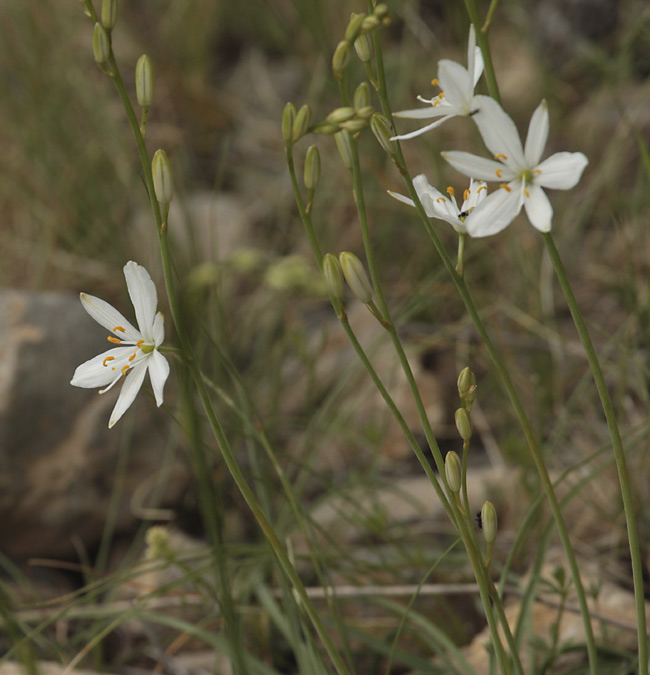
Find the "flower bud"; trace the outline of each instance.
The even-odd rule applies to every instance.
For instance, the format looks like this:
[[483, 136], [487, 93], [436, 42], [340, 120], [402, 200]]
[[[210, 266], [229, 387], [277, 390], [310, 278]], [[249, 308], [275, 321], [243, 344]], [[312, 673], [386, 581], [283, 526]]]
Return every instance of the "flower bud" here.
[[285, 106], [282, 117], [282, 122], [281, 126], [283, 139], [287, 142], [292, 140], [293, 126], [297, 112], [296, 106], [289, 101]]
[[461, 490], [461, 478], [462, 470], [461, 461], [458, 455], [455, 451], [449, 451], [445, 457], [445, 473], [448, 485], [452, 492], [457, 493]]
[[365, 128], [368, 124], [367, 119], [357, 118], [340, 123], [340, 128], [348, 131], [353, 134], [360, 131]]
[[298, 111], [295, 117], [292, 127], [292, 140], [295, 142], [304, 136], [308, 131], [311, 120], [312, 114], [311, 108], [307, 105], [303, 105]]
[[332, 68], [335, 74], [336, 75], [340, 75], [347, 65], [350, 57], [350, 43], [343, 39], [338, 45], [332, 58]]
[[475, 376], [468, 366], [460, 372], [457, 383], [459, 396], [461, 400], [469, 410], [475, 398], [477, 386]]
[[375, 6], [373, 14], [379, 19], [382, 20], [388, 16], [388, 9], [387, 5], [383, 3], [380, 3]]
[[496, 538], [497, 530], [497, 517], [496, 510], [492, 503], [487, 500], [483, 505], [481, 511], [482, 530], [484, 538], [488, 545], [493, 544]]
[[101, 10], [101, 20], [102, 24], [107, 30], [111, 30], [116, 24], [118, 12], [118, 0], [103, 0]]
[[345, 31], [344, 40], [349, 43], [353, 43], [357, 39], [361, 32], [361, 26], [364, 21], [367, 17], [367, 15], [363, 14], [352, 13], [350, 21]]
[[322, 121], [315, 124], [312, 128], [312, 132], [318, 134], [334, 134], [340, 131], [339, 125], [330, 123], [326, 121]]
[[372, 15], [364, 18], [364, 19], [361, 25], [361, 30], [364, 34], [369, 32], [377, 28], [382, 24], [380, 20], [376, 15]]
[[472, 423], [469, 414], [465, 408], [460, 408], [456, 410], [455, 419], [456, 426], [460, 436], [463, 441], [469, 441], [472, 435]]
[[135, 75], [136, 93], [138, 104], [145, 109], [149, 108], [153, 100], [154, 82], [153, 67], [150, 59], [147, 54], [142, 54], [136, 63]]
[[327, 121], [334, 124], [339, 124], [354, 118], [356, 114], [355, 108], [349, 107], [340, 107], [331, 112], [326, 118]]
[[82, 7], [82, 8], [84, 12], [87, 17], [91, 18], [92, 16], [89, 6], [89, 1], [91, 0], [80, 0]]
[[359, 85], [355, 91], [354, 96], [354, 108], [357, 113], [360, 109], [365, 108], [370, 106], [371, 100], [370, 87], [367, 81], [362, 81]]
[[350, 288], [356, 297], [364, 304], [371, 304], [373, 296], [373, 288], [367, 275], [363, 265], [357, 256], [349, 252], [342, 252], [339, 256], [339, 260], [346, 280]]
[[105, 28], [99, 23], [95, 23], [92, 42], [94, 58], [97, 63], [102, 64], [109, 60], [110, 53], [110, 40], [109, 35]]
[[152, 172], [155, 192], [157, 200], [161, 204], [169, 204], [173, 196], [173, 182], [170, 162], [164, 150], [160, 149], [155, 152], [152, 161]]
[[369, 36], [367, 34], [363, 34], [358, 37], [354, 42], [354, 46], [358, 57], [363, 63], [367, 63], [371, 61], [372, 55], [372, 43]]
[[391, 155], [393, 155], [396, 149], [394, 143], [389, 139], [394, 135], [387, 119], [384, 115], [377, 113], [372, 116], [370, 122], [370, 127], [375, 137], [384, 151]]
[[353, 161], [353, 155], [350, 135], [347, 131], [343, 130], [334, 134], [334, 138], [343, 161], [343, 162], [347, 169], [352, 169]]
[[344, 295], [344, 286], [343, 273], [338, 259], [332, 253], [328, 253], [323, 257], [322, 266], [322, 271], [329, 295], [335, 299], [341, 300]]
[[306, 155], [304, 169], [304, 182], [305, 186], [308, 190], [312, 190], [316, 188], [319, 183], [321, 163], [319, 150], [315, 145], [311, 145], [308, 149]]

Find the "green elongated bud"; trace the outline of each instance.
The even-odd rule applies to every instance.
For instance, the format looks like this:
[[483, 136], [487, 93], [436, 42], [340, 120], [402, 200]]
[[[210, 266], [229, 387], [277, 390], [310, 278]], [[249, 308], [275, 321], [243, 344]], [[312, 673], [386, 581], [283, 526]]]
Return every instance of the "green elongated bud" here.
[[334, 138], [343, 161], [343, 162], [347, 169], [351, 170], [353, 163], [352, 142], [349, 133], [345, 129], [334, 134]]
[[109, 35], [105, 28], [99, 23], [95, 23], [92, 42], [94, 58], [98, 64], [102, 64], [109, 60], [110, 53], [110, 40]]
[[103, 0], [101, 10], [101, 20], [102, 24], [107, 30], [111, 30], [116, 24], [118, 12], [118, 0]]
[[369, 118], [374, 114], [375, 110], [373, 106], [369, 105], [357, 110], [357, 118], [365, 120]]
[[492, 545], [496, 539], [497, 529], [497, 515], [496, 510], [492, 503], [487, 500], [483, 505], [481, 511], [482, 530], [484, 538], [488, 545]]
[[375, 137], [384, 151], [391, 155], [395, 153], [396, 149], [395, 145], [390, 139], [394, 134], [390, 127], [388, 120], [384, 115], [377, 113], [372, 116], [370, 122], [370, 127]]
[[343, 39], [338, 45], [332, 58], [332, 68], [336, 76], [340, 76], [342, 72], [348, 64], [350, 56], [350, 43]]
[[332, 253], [327, 253], [323, 258], [322, 272], [324, 277], [328, 292], [331, 297], [338, 300], [342, 300], [344, 295], [344, 282], [342, 269], [338, 259]]
[[463, 441], [469, 441], [472, 435], [472, 425], [469, 413], [465, 408], [460, 408], [456, 410], [455, 419], [456, 426], [460, 436]]
[[354, 102], [354, 109], [358, 112], [359, 110], [370, 106], [371, 100], [370, 87], [367, 81], [364, 81], [359, 84], [355, 91], [353, 100]]
[[323, 121], [315, 124], [312, 128], [312, 132], [318, 134], [334, 134], [340, 131], [339, 125], [330, 123], [330, 122]]
[[159, 203], [165, 205], [170, 203], [173, 197], [173, 182], [171, 166], [170, 162], [164, 150], [160, 149], [155, 152], [152, 161], [152, 171], [154, 186], [156, 197]]
[[354, 42], [354, 46], [358, 57], [363, 63], [369, 63], [372, 57], [372, 42], [367, 34], [363, 34], [358, 37]]
[[382, 20], [388, 17], [388, 9], [387, 5], [383, 3], [380, 3], [375, 6], [373, 14], [379, 19]]
[[138, 104], [145, 109], [149, 108], [152, 102], [154, 87], [154, 80], [153, 67], [150, 58], [145, 53], [139, 57], [136, 65], [135, 74], [136, 93]]
[[475, 375], [468, 366], [460, 372], [457, 383], [459, 397], [469, 411], [470, 410], [476, 394], [477, 385]]
[[372, 15], [364, 18], [361, 25], [361, 30], [363, 34], [370, 32], [375, 29], [381, 25], [381, 21], [376, 15]]
[[80, 0], [81, 5], [84, 12], [87, 17], [91, 18], [92, 16], [89, 6], [89, 1], [91, 0]]
[[355, 109], [352, 107], [340, 107], [331, 112], [326, 118], [327, 121], [334, 124], [339, 124], [343, 122], [347, 121], [355, 117], [356, 113]]
[[448, 485], [452, 492], [457, 493], [461, 490], [461, 480], [462, 468], [461, 461], [458, 455], [455, 451], [449, 451], [445, 457], [445, 473]]
[[346, 280], [350, 288], [356, 297], [364, 304], [371, 304], [373, 297], [373, 288], [367, 275], [364, 267], [358, 257], [349, 252], [342, 252], [339, 256], [339, 260]]
[[281, 126], [283, 139], [287, 142], [292, 140], [293, 126], [297, 112], [296, 106], [289, 101], [285, 106], [283, 113]]
[[305, 187], [309, 190], [314, 190], [317, 186], [319, 181], [321, 164], [319, 150], [315, 145], [311, 145], [308, 149], [306, 154], [304, 170], [304, 181]]
[[340, 127], [354, 134], [355, 133], [365, 128], [368, 124], [366, 119], [357, 118], [353, 119], [340, 123]]
[[298, 111], [295, 117], [292, 127], [292, 139], [295, 143], [307, 133], [311, 121], [312, 113], [311, 108], [307, 105], [303, 105]]
[[367, 17], [367, 15], [363, 14], [352, 13], [350, 21], [347, 26], [344, 37], [345, 41], [352, 43], [358, 38], [361, 33], [361, 27], [364, 21]]

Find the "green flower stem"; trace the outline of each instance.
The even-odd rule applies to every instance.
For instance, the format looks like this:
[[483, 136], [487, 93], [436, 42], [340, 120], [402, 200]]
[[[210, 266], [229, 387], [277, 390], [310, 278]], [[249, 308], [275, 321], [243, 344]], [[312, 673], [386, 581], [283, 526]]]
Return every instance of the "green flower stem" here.
[[638, 530], [632, 493], [623, 445], [614, 409], [598, 358], [560, 256], [550, 232], [542, 234], [545, 244], [586, 354], [589, 363], [609, 429], [621, 491], [626, 521], [632, 567], [637, 619], [639, 670], [640, 675], [648, 675], [648, 655], [643, 577]]
[[[387, 322], [385, 326], [388, 331], [415, 402], [421, 424], [446, 492], [450, 495], [450, 490], [446, 480], [443, 457], [427, 416], [426, 410], [402, 344], [390, 314], [389, 308], [383, 292], [369, 232], [361, 172], [359, 162], [357, 141], [353, 138], [351, 144], [353, 189], [368, 265], [380, 310], [382, 315]], [[491, 600], [497, 605], [501, 604], [499, 597], [490, 590], [494, 587], [476, 544], [470, 515], [461, 513], [454, 499], [448, 501], [454, 514], [453, 520], [463, 541], [475, 574], [489, 627], [494, 648], [502, 674], [510, 673], [510, 665], [500, 638]], [[518, 663], [518, 654], [514, 652], [512, 656]], [[510, 632], [506, 621], [504, 633]], [[521, 662], [517, 671], [523, 675]], [[509, 642], [513, 639], [511, 633], [508, 638]]]
[[476, 5], [475, 0], [464, 0], [466, 9], [475, 31], [477, 43], [481, 51], [484, 63], [484, 73], [487, 83], [490, 96], [500, 103], [500, 95], [490, 51], [487, 33], [491, 22], [492, 16], [497, 6], [491, 7], [488, 16], [488, 20], [483, 27]]
[[[109, 61], [113, 72], [115, 83], [135, 138], [158, 232], [165, 283], [170, 310], [180, 344], [188, 359], [188, 366], [211, 428], [225, 462], [236, 484], [272, 548], [281, 566], [297, 592], [302, 606], [319, 636], [337, 672], [341, 675], [347, 675], [349, 671], [324, 626], [284, 547], [267, 518], [241, 470], [214, 409], [199, 368], [194, 358], [192, 344], [181, 318], [181, 313], [173, 283], [171, 255], [160, 208], [155, 196], [150, 161], [137, 119], [119, 71], [112, 50]], [[212, 490], [209, 479], [210, 471], [205, 472], [197, 477], [202, 495]], [[213, 528], [214, 515], [209, 504], [205, 504], [203, 511], [209, 527]], [[226, 610], [225, 603], [232, 602], [232, 597], [221, 598]], [[237, 648], [234, 656], [241, 658], [242, 651]]]
[[[470, 316], [497, 370], [515, 411], [550, 505], [569, 565], [574, 583], [583, 621], [591, 675], [598, 673], [598, 661], [594, 635], [584, 587], [582, 583], [576, 558], [558, 500], [553, 488], [549, 475], [526, 413], [503, 360], [490, 338], [486, 328], [463, 279], [457, 272], [442, 242], [420, 202], [407, 169], [399, 142], [396, 142], [394, 161], [404, 180], [410, 196], [414, 203], [421, 222], [432, 242], [463, 301]], [[375, 32], [374, 41], [378, 80], [380, 84], [379, 94], [384, 114], [392, 121], [392, 114], [387, 92], [386, 82], [379, 36]], [[472, 0], [465, 1], [474, 8], [474, 13], [478, 19]], [[504, 631], [508, 632], [507, 624], [503, 624]], [[489, 48], [486, 42], [487, 52], [489, 58]]]

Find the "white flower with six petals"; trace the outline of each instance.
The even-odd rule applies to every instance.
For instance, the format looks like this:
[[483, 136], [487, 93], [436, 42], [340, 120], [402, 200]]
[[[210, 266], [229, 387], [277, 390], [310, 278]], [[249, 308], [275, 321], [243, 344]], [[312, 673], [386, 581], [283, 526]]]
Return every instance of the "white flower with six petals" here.
[[492, 222], [486, 220], [475, 221], [467, 226], [468, 235], [479, 237], [495, 234], [506, 227], [524, 207], [531, 224], [540, 231], [547, 232], [551, 230], [553, 210], [543, 188], [568, 190], [577, 184], [589, 160], [581, 152], [559, 152], [540, 162], [547, 141], [549, 129], [549, 119], [546, 101], [542, 101], [531, 118], [524, 148], [514, 123], [493, 98], [479, 95], [473, 98], [478, 112], [473, 116], [486, 146], [494, 154], [494, 160], [459, 151], [443, 152], [442, 156], [456, 169], [467, 176], [486, 181], [499, 181], [501, 189], [493, 193], [483, 203], [492, 206], [498, 204], [504, 217]]
[[420, 135], [440, 125], [449, 119], [456, 116], [469, 116], [477, 108], [474, 104], [474, 88], [483, 71], [483, 62], [480, 50], [476, 45], [474, 27], [470, 26], [468, 45], [468, 67], [465, 68], [456, 62], [446, 59], [439, 61], [438, 68], [438, 77], [431, 83], [441, 87], [441, 92], [435, 97], [428, 99], [418, 96], [418, 100], [430, 107], [406, 110], [394, 113], [394, 117], [417, 119], [442, 118], [413, 132], [393, 137], [391, 140], [400, 140], [409, 139]]
[[81, 292], [80, 297], [84, 308], [93, 319], [117, 337], [109, 336], [108, 340], [118, 346], [103, 353], [78, 366], [71, 381], [71, 385], [86, 388], [103, 387], [100, 394], [109, 390], [124, 376], [124, 383], [108, 424], [109, 428], [113, 427], [131, 405], [140, 389], [148, 370], [157, 406], [162, 405], [164, 385], [169, 374], [169, 364], [158, 350], [164, 339], [164, 319], [161, 312], [157, 312], [157, 294], [155, 286], [147, 270], [131, 260], [123, 268], [130, 298], [134, 307], [138, 326], [138, 330], [118, 311], [108, 303], [96, 297]]

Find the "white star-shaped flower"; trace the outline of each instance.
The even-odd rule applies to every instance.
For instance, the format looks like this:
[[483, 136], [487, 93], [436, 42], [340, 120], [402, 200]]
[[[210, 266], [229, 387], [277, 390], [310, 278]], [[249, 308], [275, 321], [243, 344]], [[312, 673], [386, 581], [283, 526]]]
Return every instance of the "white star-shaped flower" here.
[[117, 337], [109, 336], [108, 341], [121, 346], [110, 349], [78, 366], [71, 381], [71, 385], [86, 388], [103, 387], [100, 394], [109, 390], [124, 376], [124, 382], [118, 399], [111, 415], [108, 426], [112, 428], [133, 402], [143, 383], [145, 375], [148, 370], [156, 402], [159, 407], [163, 401], [163, 389], [170, 370], [166, 359], [158, 350], [164, 339], [164, 319], [161, 312], [157, 312], [157, 294], [155, 286], [147, 270], [131, 260], [123, 268], [130, 298], [134, 307], [138, 326], [138, 330], [118, 311], [108, 303], [96, 297], [83, 293], [79, 294], [84, 308], [93, 319]]
[[432, 85], [440, 85], [441, 93], [429, 100], [420, 96], [416, 97], [423, 103], [427, 103], [429, 107], [401, 111], [394, 113], [394, 117], [417, 119], [442, 118], [413, 132], [393, 137], [391, 140], [401, 140], [413, 138], [440, 125], [454, 116], [469, 116], [477, 108], [474, 104], [474, 88], [483, 71], [483, 62], [480, 50], [476, 45], [474, 27], [470, 26], [468, 45], [468, 67], [465, 68], [456, 62], [446, 59], [439, 61], [438, 68], [438, 77], [432, 81]]
[[589, 160], [580, 152], [559, 152], [540, 162], [547, 141], [549, 129], [549, 119], [546, 101], [542, 101], [531, 118], [524, 148], [514, 123], [493, 98], [478, 95], [474, 99], [478, 112], [473, 116], [487, 148], [494, 154], [494, 160], [484, 158], [465, 152], [455, 151], [442, 153], [443, 157], [456, 169], [468, 176], [488, 181], [499, 181], [501, 188], [488, 197], [486, 203], [492, 200], [498, 202], [510, 219], [504, 218], [495, 223], [477, 222], [467, 227], [468, 234], [477, 238], [494, 234], [505, 228], [524, 207], [531, 224], [540, 231], [547, 232], [551, 230], [553, 210], [543, 188], [568, 190], [577, 184]]
[[[460, 234], [467, 234], [469, 226], [473, 229], [490, 226], [495, 222], [500, 223], [505, 218], [509, 217], [499, 200], [489, 200], [486, 182], [471, 180], [469, 188], [464, 191], [464, 202], [458, 207], [452, 187], [447, 188], [448, 197], [429, 184], [425, 176], [421, 174], [413, 178], [413, 184], [424, 209], [429, 217], [447, 221]], [[414, 206], [413, 200], [400, 194], [389, 191], [390, 195], [404, 203]]]

